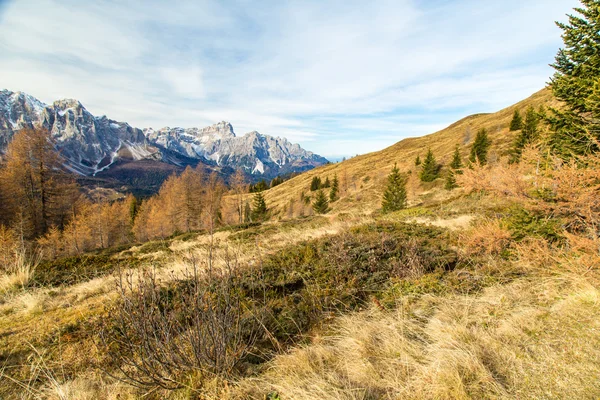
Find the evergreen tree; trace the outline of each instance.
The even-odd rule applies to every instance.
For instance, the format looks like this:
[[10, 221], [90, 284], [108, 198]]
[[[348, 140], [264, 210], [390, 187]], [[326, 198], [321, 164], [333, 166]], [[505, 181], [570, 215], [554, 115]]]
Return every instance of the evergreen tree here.
[[322, 188], [330, 188], [331, 184], [328, 176], [322, 186]]
[[491, 142], [488, 137], [486, 129], [484, 127], [478, 131], [470, 151], [469, 161], [472, 163], [478, 162], [482, 165], [485, 165], [487, 162], [487, 155]]
[[518, 110], [515, 110], [511, 121], [509, 130], [511, 131], [515, 131], [523, 129], [522, 128], [522, 118]]
[[249, 190], [250, 193], [255, 193], [263, 191], [268, 189], [270, 187], [264, 179], [260, 180], [260, 181], [253, 185], [250, 185]]
[[312, 206], [314, 211], [318, 214], [324, 214], [328, 212], [329, 210], [329, 204], [326, 196], [323, 190], [319, 189], [316, 194], [315, 200]]
[[334, 175], [330, 192], [329, 197], [330, 202], [334, 202], [338, 199], [339, 189], [339, 182], [337, 176], [338, 175]]
[[261, 221], [265, 219], [267, 215], [268, 210], [266, 204], [266, 202], [262, 193], [263, 192], [257, 192], [254, 196], [253, 203], [252, 212], [251, 216], [253, 221]]
[[312, 178], [310, 189], [312, 191], [316, 191], [320, 189], [322, 184], [321, 185], [321, 181], [320, 177], [316, 176]]
[[418, 154], [415, 160], [415, 166], [417, 166], [421, 165], [421, 160], [419, 155]]
[[516, 136], [510, 156], [509, 161], [511, 163], [519, 162], [521, 157], [522, 151], [525, 146], [537, 140], [538, 134], [539, 114], [530, 106], [526, 114], [525, 122], [520, 133]]
[[407, 177], [400, 173], [396, 163], [394, 166], [387, 178], [388, 183], [383, 195], [382, 204], [382, 211], [385, 213], [397, 211], [406, 207], [407, 196], [406, 185]]
[[559, 50], [552, 66], [556, 71], [551, 81], [550, 85], [555, 97], [563, 102], [564, 106], [561, 110], [552, 109], [552, 116], [548, 118], [553, 132], [550, 138], [550, 144], [554, 151], [566, 158], [580, 154], [585, 154], [598, 151], [597, 141], [600, 137], [600, 3], [596, 0], [581, 0], [583, 7], [574, 9], [580, 15], [569, 15], [567, 24], [556, 22], [563, 31], [564, 48]]
[[431, 150], [429, 148], [426, 157], [422, 164], [421, 169], [420, 177], [421, 181], [426, 182], [431, 182], [438, 178], [439, 172], [439, 167]]
[[455, 148], [455, 152], [453, 154], [453, 158], [450, 164], [450, 167], [455, 170], [460, 170], [463, 166], [463, 165], [460, 152], [460, 146], [457, 144]]
[[450, 164], [450, 168], [447, 173], [446, 178], [445, 187], [448, 191], [458, 187], [455, 176], [457, 174], [461, 174], [463, 165], [460, 153], [460, 147], [457, 143], [452, 161]]

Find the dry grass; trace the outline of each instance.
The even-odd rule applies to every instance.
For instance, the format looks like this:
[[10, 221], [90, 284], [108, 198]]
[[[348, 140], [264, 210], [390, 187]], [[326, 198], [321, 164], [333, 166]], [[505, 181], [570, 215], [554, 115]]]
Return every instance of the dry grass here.
[[382, 398], [394, 399], [567, 398], [597, 398], [600, 394], [600, 384], [597, 379], [600, 369], [600, 319], [600, 293], [596, 287], [581, 279], [545, 279], [541, 281], [526, 279], [508, 285], [489, 288], [481, 296], [424, 297], [418, 300], [403, 299], [395, 312], [383, 312], [376, 308], [339, 319], [334, 334], [315, 341], [310, 345], [277, 358], [264, 376], [240, 384], [240, 397], [260, 398], [267, 390], [277, 391], [284, 399], [359, 399]]

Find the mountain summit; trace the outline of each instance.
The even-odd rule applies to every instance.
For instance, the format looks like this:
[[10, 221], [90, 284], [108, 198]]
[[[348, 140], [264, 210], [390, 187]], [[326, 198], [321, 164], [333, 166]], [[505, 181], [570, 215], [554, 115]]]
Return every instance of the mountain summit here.
[[91, 114], [79, 101], [72, 99], [57, 100], [50, 106], [25, 93], [2, 90], [0, 94], [0, 152], [4, 152], [14, 133], [23, 128], [42, 127], [50, 131], [58, 149], [65, 160], [65, 167], [75, 173], [85, 176], [101, 176], [117, 165], [141, 161], [161, 162], [180, 167], [202, 163], [211, 168], [226, 169], [242, 169], [249, 175], [259, 178], [270, 179], [279, 175], [307, 170], [328, 162], [325, 158], [303, 149], [297, 144], [293, 144], [284, 138], [268, 136], [254, 131], [237, 137], [230, 123], [223, 121], [205, 128], [172, 128], [166, 127], [156, 130], [151, 128], [139, 129], [103, 116], [97, 117]]

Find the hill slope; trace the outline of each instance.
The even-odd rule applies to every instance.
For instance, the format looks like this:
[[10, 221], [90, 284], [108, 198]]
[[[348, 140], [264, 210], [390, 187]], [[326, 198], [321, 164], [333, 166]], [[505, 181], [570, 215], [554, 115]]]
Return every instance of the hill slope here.
[[[340, 179], [341, 195], [340, 200], [331, 205], [334, 212], [358, 212], [369, 213], [380, 207], [380, 202], [385, 180], [394, 163], [398, 163], [399, 170], [410, 173], [408, 187], [409, 203], [414, 207], [418, 195], [439, 185], [434, 184], [423, 185], [419, 182], [417, 174], [419, 170], [413, 163], [418, 154], [423, 158], [428, 148], [432, 150], [438, 162], [445, 166], [449, 163], [456, 144], [460, 145], [463, 161], [468, 156], [472, 142], [479, 129], [486, 128], [492, 143], [489, 157], [491, 162], [507, 154], [515, 135], [508, 128], [515, 109], [519, 110], [523, 116], [527, 108], [531, 106], [537, 109], [541, 106], [557, 106], [558, 102], [547, 89], [543, 89], [527, 99], [494, 113], [488, 114], [478, 114], [466, 117], [438, 132], [421, 137], [405, 139], [383, 150], [358, 156], [340, 163], [325, 165], [302, 174], [266, 192], [266, 199], [274, 215], [278, 217], [295, 216], [312, 212], [308, 204], [301, 204], [300, 200], [302, 192], [310, 197], [310, 184], [313, 177], [318, 176], [324, 180], [327, 176], [331, 180], [335, 174]], [[443, 196], [448, 194], [438, 193]]]

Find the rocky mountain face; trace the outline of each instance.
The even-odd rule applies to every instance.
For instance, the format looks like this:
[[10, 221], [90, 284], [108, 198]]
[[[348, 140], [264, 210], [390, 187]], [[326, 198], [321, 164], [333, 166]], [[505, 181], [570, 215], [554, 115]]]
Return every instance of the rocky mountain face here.
[[267, 136], [254, 131], [237, 137], [230, 123], [223, 122], [204, 128], [164, 128], [156, 130], [149, 128], [141, 130], [126, 123], [112, 120], [105, 116], [95, 117], [77, 100], [59, 100], [48, 106], [26, 93], [1, 90], [0, 95], [0, 154], [4, 151], [16, 131], [28, 127], [42, 127], [50, 131], [57, 148], [65, 159], [65, 167], [73, 172], [83, 176], [103, 176], [125, 163], [143, 162], [145, 170], [150, 162], [162, 162], [178, 167], [203, 163], [220, 170], [234, 170], [241, 167], [250, 177], [270, 179], [278, 175], [306, 170], [327, 162], [324, 158], [307, 151], [283, 138]]

